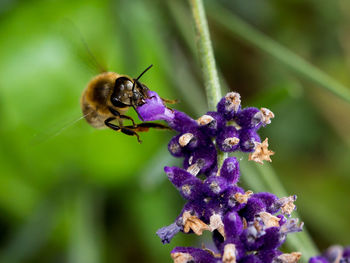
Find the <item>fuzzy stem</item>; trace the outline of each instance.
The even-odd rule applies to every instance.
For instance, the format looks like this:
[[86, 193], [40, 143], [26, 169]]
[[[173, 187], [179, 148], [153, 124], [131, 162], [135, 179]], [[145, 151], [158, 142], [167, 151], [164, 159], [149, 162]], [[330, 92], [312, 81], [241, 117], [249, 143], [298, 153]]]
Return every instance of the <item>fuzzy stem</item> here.
[[192, 10], [196, 32], [197, 46], [205, 85], [206, 95], [207, 93], [208, 106], [210, 110], [215, 110], [216, 105], [221, 97], [221, 92], [220, 85], [213, 52], [205, 11], [203, 5], [202, 0], [189, 0]]
[[[203, 75], [204, 80], [205, 84], [206, 96], [207, 97], [209, 110], [215, 110], [217, 104], [221, 98], [221, 91], [215, 60], [209, 32], [208, 25], [204, 8], [202, 0], [188, 0], [191, 7], [196, 31], [197, 47]], [[225, 158], [227, 158], [227, 154], [222, 152], [218, 150], [218, 167], [222, 167], [221, 166]]]

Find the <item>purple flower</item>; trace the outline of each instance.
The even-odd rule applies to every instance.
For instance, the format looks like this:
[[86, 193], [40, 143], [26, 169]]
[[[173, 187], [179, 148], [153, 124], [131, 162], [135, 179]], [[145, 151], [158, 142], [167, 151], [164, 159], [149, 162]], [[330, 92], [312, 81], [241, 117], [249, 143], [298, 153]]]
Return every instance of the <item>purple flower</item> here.
[[210, 136], [216, 136], [218, 132], [219, 131], [224, 127], [226, 122], [223, 116], [217, 112], [207, 112], [206, 114], [200, 117], [197, 121], [199, 125], [202, 132]]
[[244, 129], [257, 129], [261, 126], [262, 122], [262, 115], [260, 112], [260, 110], [256, 108], [250, 107], [251, 108], [246, 108], [242, 110], [235, 116], [235, 120], [238, 125]]
[[204, 190], [207, 196], [212, 197], [214, 197], [222, 194], [227, 189], [228, 185], [228, 183], [226, 179], [220, 176], [212, 175], [214, 176], [209, 176], [204, 182], [205, 189]]
[[241, 129], [239, 132], [240, 146], [240, 150], [243, 152], [252, 152], [254, 151], [256, 142], [261, 142], [261, 140], [259, 136], [254, 129]]
[[219, 131], [216, 142], [220, 150], [224, 152], [231, 152], [235, 151], [239, 148], [239, 144], [240, 140], [239, 137], [239, 133], [234, 126], [228, 126]]
[[234, 92], [229, 92], [221, 99], [217, 105], [217, 111], [227, 120], [233, 120], [233, 119], [238, 111], [239, 111], [241, 107], [241, 103], [240, 96], [238, 93]]
[[225, 159], [220, 170], [220, 176], [224, 178], [231, 184], [236, 184], [238, 181], [240, 176], [240, 172], [239, 163], [236, 157], [229, 157]]
[[176, 222], [168, 226], [162, 228], [157, 231], [156, 233], [161, 239], [163, 244], [165, 244], [170, 243], [171, 239], [182, 229], [181, 225], [180, 227]]
[[166, 107], [163, 101], [156, 92], [152, 91], [148, 91], [149, 98], [147, 100], [146, 98], [146, 103], [138, 107], [137, 108], [139, 114], [145, 122], [146, 121], [163, 120], [167, 121], [171, 121], [174, 117], [174, 112]]

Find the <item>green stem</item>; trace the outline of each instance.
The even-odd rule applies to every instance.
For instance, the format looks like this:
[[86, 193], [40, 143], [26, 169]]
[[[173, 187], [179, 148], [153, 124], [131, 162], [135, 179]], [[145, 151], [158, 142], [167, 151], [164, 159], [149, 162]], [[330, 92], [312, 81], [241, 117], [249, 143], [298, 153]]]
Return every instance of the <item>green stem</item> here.
[[329, 91], [348, 102], [350, 102], [350, 90], [342, 84], [314, 66], [310, 63], [287, 48], [257, 30], [236, 16], [211, 0], [210, 9], [215, 10], [209, 14], [214, 20], [217, 23], [224, 28], [256, 47], [274, 57], [284, 64], [288, 66], [293, 70], [319, 85]]
[[[220, 85], [212, 46], [205, 12], [202, 0], [189, 0], [194, 20], [197, 38], [197, 46], [204, 80], [205, 84], [205, 88], [207, 97], [209, 110], [216, 110], [216, 105], [222, 97]], [[225, 158], [227, 158], [227, 154], [220, 151], [218, 151], [218, 164], [220, 168]]]
[[192, 10], [195, 26], [197, 37], [197, 44], [199, 55], [199, 57], [202, 69], [208, 103], [209, 110], [215, 110], [216, 105], [221, 97], [221, 92], [218, 74], [216, 69], [215, 60], [214, 56], [209, 32], [208, 25], [203, 5], [202, 0], [189, 0]]

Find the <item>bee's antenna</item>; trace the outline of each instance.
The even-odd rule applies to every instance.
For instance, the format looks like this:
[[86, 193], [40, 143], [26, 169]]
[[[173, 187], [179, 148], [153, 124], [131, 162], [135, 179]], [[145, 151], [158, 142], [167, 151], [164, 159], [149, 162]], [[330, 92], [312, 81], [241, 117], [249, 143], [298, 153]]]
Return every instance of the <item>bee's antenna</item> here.
[[137, 110], [135, 106], [136, 105], [132, 105], [133, 110], [134, 109], [138, 116], [141, 120], [141, 121], [145, 121], [144, 120]]
[[[135, 91], [135, 85], [136, 83], [140, 86], [142, 87], [138, 80], [142, 77], [142, 75], [148, 71], [153, 65], [152, 63], [151, 65], [146, 68], [135, 80], [134, 78], [134, 81], [132, 89], [133, 95]], [[138, 116], [142, 121], [144, 121], [142, 117], [137, 110], [134, 104], [132, 104], [133, 109], [134, 109]]]
[[132, 89], [132, 90], [134, 94], [135, 89], [135, 85], [136, 83], [140, 86], [141, 86], [139, 82], [137, 81], [154, 65], [152, 64], [146, 68], [135, 80], [134, 78], [134, 81]]
[[148, 71], [148, 70], [154, 65], [152, 64], [146, 68], [136, 79], [137, 80], [139, 80], [142, 76], [142, 75]]

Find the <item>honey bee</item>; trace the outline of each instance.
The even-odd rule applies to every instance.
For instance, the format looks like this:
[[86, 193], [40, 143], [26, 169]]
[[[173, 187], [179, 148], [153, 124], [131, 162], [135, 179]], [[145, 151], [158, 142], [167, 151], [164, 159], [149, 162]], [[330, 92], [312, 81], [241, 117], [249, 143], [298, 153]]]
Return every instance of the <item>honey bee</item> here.
[[[161, 124], [149, 122], [145, 122], [138, 124], [135, 123], [132, 117], [125, 115], [129, 108], [132, 107], [136, 112], [141, 120], [143, 120], [137, 111], [137, 107], [143, 105], [149, 97], [148, 92], [149, 90], [146, 85], [142, 84], [139, 80], [143, 74], [149, 70], [153, 65], [149, 65], [136, 79], [134, 79], [126, 75], [121, 75], [114, 72], [104, 72], [94, 77], [88, 84], [81, 96], [81, 106], [84, 117], [89, 124], [96, 128], [103, 128], [107, 127], [130, 136], [136, 136], [139, 143], [142, 143], [137, 132], [142, 132], [147, 131], [151, 128], [166, 129], [171, 129], [168, 127]], [[128, 120], [132, 122], [133, 125], [123, 126], [123, 120]], [[114, 120], [118, 124], [112, 123]]]

